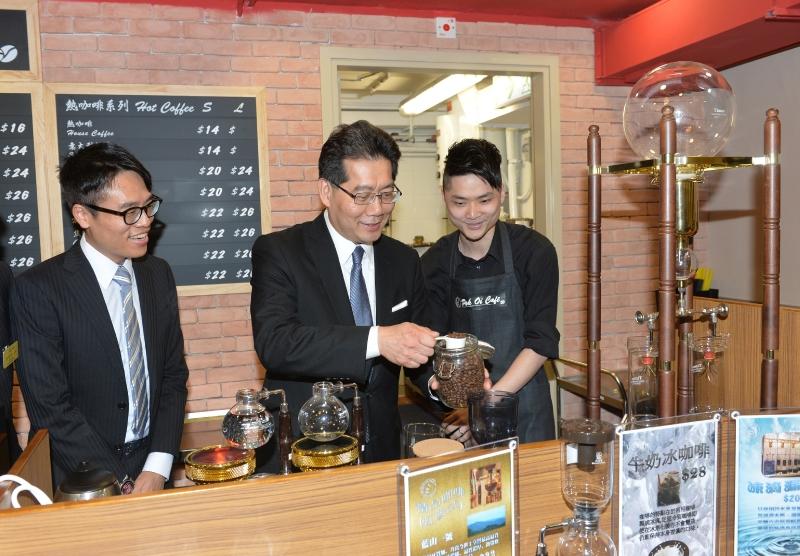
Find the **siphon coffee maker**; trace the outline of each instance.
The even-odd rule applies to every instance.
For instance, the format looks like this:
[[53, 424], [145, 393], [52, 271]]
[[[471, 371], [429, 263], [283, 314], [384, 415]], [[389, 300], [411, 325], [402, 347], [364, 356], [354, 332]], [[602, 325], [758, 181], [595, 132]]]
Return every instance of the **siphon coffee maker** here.
[[557, 556], [616, 556], [616, 548], [610, 536], [599, 528], [600, 513], [612, 497], [614, 465], [613, 450], [615, 429], [613, 425], [599, 420], [583, 419], [566, 419], [561, 421], [562, 438], [561, 461], [562, 494], [574, 511], [574, 515], [560, 523], [546, 526], [540, 530], [540, 540], [537, 546], [537, 556], [545, 556], [549, 553], [543, 539], [546, 533], [555, 529], [564, 529], [558, 541]]
[[[297, 415], [300, 429], [304, 436], [292, 444], [292, 464], [304, 471], [331, 468], [361, 462], [363, 446], [363, 412], [362, 401], [355, 383], [321, 381], [313, 384], [312, 397], [304, 403]], [[350, 426], [350, 416], [346, 406], [336, 395], [347, 389], [354, 390], [353, 403], [353, 414], [351, 435], [345, 434]]]
[[275, 428], [274, 418], [261, 402], [266, 400], [273, 395], [280, 395], [281, 399], [279, 414], [279, 446], [281, 473], [286, 475], [291, 471], [290, 462], [290, 446], [292, 437], [290, 416], [284, 390], [280, 389], [270, 390], [241, 389], [237, 391], [235, 404], [224, 417], [222, 425], [222, 432], [231, 447], [246, 450], [251, 450], [265, 445], [273, 436]]

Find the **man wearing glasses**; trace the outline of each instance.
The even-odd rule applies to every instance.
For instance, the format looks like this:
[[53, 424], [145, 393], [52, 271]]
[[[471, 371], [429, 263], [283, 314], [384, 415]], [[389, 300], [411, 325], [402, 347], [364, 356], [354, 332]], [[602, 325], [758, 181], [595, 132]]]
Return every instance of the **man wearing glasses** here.
[[37, 429], [49, 429], [54, 485], [58, 485], [84, 461], [115, 474], [125, 491], [142, 492], [162, 489], [178, 451], [182, 429], [188, 373], [184, 358], [174, 278], [167, 262], [147, 254], [149, 231], [162, 200], [151, 193], [151, 175], [131, 153], [116, 144], [98, 143], [82, 149], [66, 159], [59, 172], [63, 199], [82, 232], [80, 240], [62, 254], [47, 260], [16, 278], [12, 300], [12, 312], [20, 347], [18, 374], [33, 434]]
[[[255, 348], [266, 369], [265, 386], [285, 389], [293, 417], [312, 395], [312, 383], [330, 379], [357, 383], [364, 399], [366, 438], [363, 461], [370, 462], [400, 458], [400, 421], [397, 405], [399, 368], [418, 369], [433, 353], [435, 332], [417, 324], [423, 320], [425, 292], [418, 257], [413, 249], [381, 234], [401, 193], [395, 182], [400, 150], [390, 135], [365, 121], [337, 127], [323, 145], [319, 159], [319, 197], [325, 209], [315, 220], [258, 238], [254, 246], [251, 309]], [[269, 463], [264, 469], [276, 469], [276, 442], [265, 446]]]

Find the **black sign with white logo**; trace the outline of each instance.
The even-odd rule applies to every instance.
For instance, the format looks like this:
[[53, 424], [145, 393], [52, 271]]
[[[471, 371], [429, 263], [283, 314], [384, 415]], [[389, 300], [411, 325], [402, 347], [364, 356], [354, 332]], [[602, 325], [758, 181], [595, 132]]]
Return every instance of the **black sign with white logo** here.
[[26, 10], [17, 10], [1, 9], [0, 14], [0, 59], [0, 71], [30, 71], [30, 64], [28, 44]]

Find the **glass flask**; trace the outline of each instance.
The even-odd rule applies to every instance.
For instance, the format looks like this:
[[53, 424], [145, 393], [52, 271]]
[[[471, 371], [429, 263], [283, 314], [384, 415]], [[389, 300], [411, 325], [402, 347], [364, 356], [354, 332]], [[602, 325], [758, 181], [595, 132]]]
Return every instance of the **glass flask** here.
[[646, 74], [632, 87], [623, 110], [623, 130], [631, 149], [643, 159], [655, 159], [660, 155], [660, 134], [659, 125], [664, 105], [673, 106], [677, 129], [677, 154], [688, 156], [714, 156], [723, 148], [733, 128], [735, 117], [735, 99], [732, 89], [724, 76], [709, 66], [697, 62], [679, 61], [658, 66]]
[[439, 384], [438, 399], [447, 406], [453, 408], [466, 408], [469, 394], [483, 391], [484, 375], [484, 359], [490, 358], [494, 353], [494, 347], [484, 342], [479, 342], [474, 335], [463, 333], [451, 333], [446, 336], [437, 338], [434, 349], [433, 370]]
[[252, 449], [257, 448], [267, 443], [274, 433], [275, 425], [273, 415], [260, 402], [260, 391], [253, 389], [239, 389], [236, 395], [236, 403], [224, 417], [222, 427], [223, 434], [231, 446], [244, 449]]
[[576, 514], [576, 518], [571, 519], [565, 531], [559, 539], [557, 550], [558, 556], [616, 556], [617, 552], [614, 542], [608, 534], [598, 528], [596, 522], [588, 526], [578, 519]]
[[691, 369], [692, 373], [694, 390], [694, 402], [690, 412], [695, 413], [724, 410], [722, 381], [724, 377], [725, 353], [729, 345], [729, 333], [715, 336], [694, 337], [690, 345], [693, 355]]
[[612, 497], [614, 464], [613, 455], [614, 426], [603, 421], [586, 419], [566, 419], [561, 421], [562, 439], [561, 464], [562, 492], [565, 499], [573, 507], [575, 514], [568, 521], [569, 525], [559, 540], [557, 555], [562, 556], [616, 555], [616, 548], [610, 537], [598, 528], [600, 513]]
[[655, 342], [645, 335], [627, 338], [628, 360], [628, 389], [627, 393], [628, 407], [628, 415], [633, 422], [649, 419], [657, 417], [657, 382], [656, 364], [658, 352]]
[[339, 398], [334, 395], [342, 390], [342, 385], [323, 381], [314, 384], [312, 388], [312, 397], [304, 403], [298, 414], [298, 419], [301, 432], [307, 437], [319, 442], [327, 442], [340, 437], [348, 430], [350, 419], [347, 407]]

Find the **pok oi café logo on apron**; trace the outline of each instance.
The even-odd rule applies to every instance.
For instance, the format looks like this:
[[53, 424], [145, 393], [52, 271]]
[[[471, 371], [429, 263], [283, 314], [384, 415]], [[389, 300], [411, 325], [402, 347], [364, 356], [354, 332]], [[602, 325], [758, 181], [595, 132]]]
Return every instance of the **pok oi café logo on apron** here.
[[506, 293], [497, 295], [477, 296], [469, 298], [464, 298], [457, 296], [455, 298], [455, 306], [460, 309], [465, 308], [480, 308], [492, 306], [504, 306], [506, 303]]

